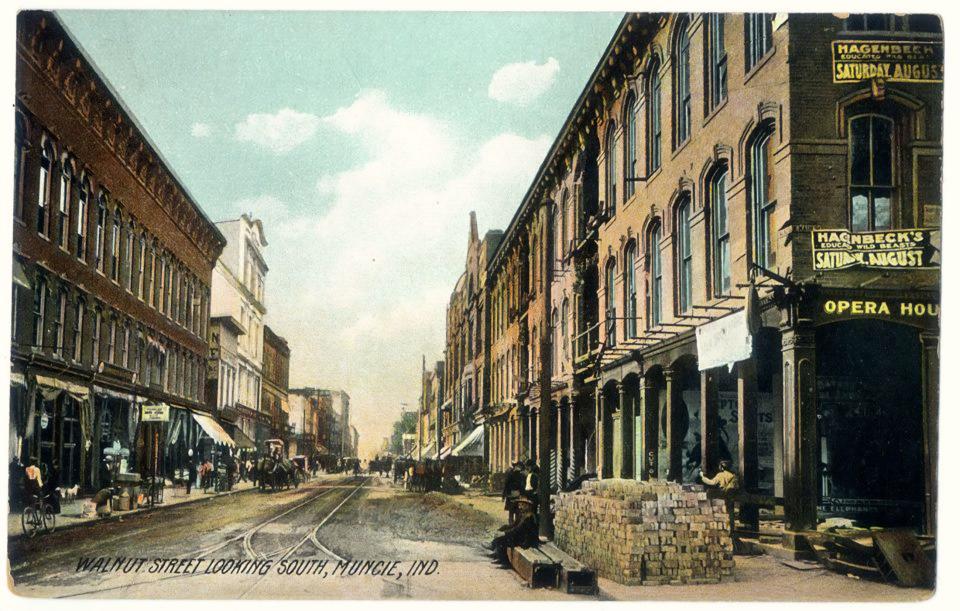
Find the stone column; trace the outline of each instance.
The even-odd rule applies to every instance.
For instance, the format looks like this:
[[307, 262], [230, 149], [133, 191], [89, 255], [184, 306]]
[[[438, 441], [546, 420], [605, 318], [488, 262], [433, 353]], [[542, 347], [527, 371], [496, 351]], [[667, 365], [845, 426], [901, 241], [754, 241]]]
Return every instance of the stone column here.
[[713, 476], [718, 469], [719, 439], [719, 402], [716, 371], [710, 370], [700, 371], [700, 388], [701, 458], [701, 468], [706, 475]]
[[603, 428], [603, 404], [601, 381], [597, 380], [595, 391], [595, 446], [597, 473], [598, 479], [602, 479], [604, 470], [603, 459], [603, 445], [604, 441]]
[[[737, 364], [738, 464], [742, 489], [752, 492], [757, 489], [758, 480], [757, 426], [758, 398], [755, 357]], [[744, 506], [741, 510], [741, 518], [754, 529], [759, 527], [759, 514], [757, 506]]]
[[938, 424], [939, 418], [939, 338], [937, 334], [923, 331], [920, 335], [922, 351], [921, 370], [923, 394], [923, 446], [925, 497], [924, 505], [924, 534], [935, 535], [937, 523], [936, 505], [937, 501]]
[[568, 445], [569, 458], [567, 476], [567, 482], [571, 481], [577, 477], [579, 473], [579, 466], [578, 449], [580, 428], [577, 418], [577, 414], [575, 406], [576, 400], [572, 399], [568, 407], [569, 437], [567, 441]]
[[624, 390], [622, 382], [617, 382], [616, 386], [617, 392], [616, 403], [610, 408], [611, 431], [610, 429], [611, 437], [610, 443], [611, 447], [611, 463], [609, 471], [610, 477], [615, 478], [621, 477], [623, 457], [623, 447], [622, 438], [623, 428], [622, 416], [623, 412]]
[[680, 385], [679, 380], [675, 379], [676, 373], [669, 369], [664, 371], [666, 398], [666, 435], [667, 455], [669, 463], [667, 474], [667, 480], [678, 482], [682, 479], [681, 464], [681, 446], [682, 440], [677, 439], [677, 433], [675, 425], [676, 415], [676, 408], [680, 402]]
[[[784, 330], [782, 334], [784, 401], [784, 490], [785, 514], [787, 530], [796, 532], [816, 527], [818, 487], [817, 475], [818, 471], [816, 409], [816, 360], [815, 333], [806, 324]], [[794, 538], [788, 535], [784, 542], [789, 546]]]

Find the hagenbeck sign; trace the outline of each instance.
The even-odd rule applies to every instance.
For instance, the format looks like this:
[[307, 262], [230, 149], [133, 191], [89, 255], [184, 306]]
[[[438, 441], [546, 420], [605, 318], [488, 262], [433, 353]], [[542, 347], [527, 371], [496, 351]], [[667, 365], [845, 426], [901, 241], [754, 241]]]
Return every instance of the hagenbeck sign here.
[[943, 82], [944, 68], [944, 47], [942, 41], [895, 41], [863, 40], [838, 40], [832, 42], [833, 72], [833, 83], [859, 82], [864, 80], [877, 79], [893, 82]]
[[141, 422], [165, 422], [169, 421], [169, 406], [164, 404], [157, 404], [155, 405], [143, 405], [141, 408]]
[[919, 269], [940, 267], [934, 256], [939, 252], [933, 245], [932, 236], [935, 230], [920, 228], [911, 229], [865, 232], [854, 232], [844, 229], [813, 229], [812, 234], [813, 268], [818, 271], [839, 270], [855, 267], [889, 269]]

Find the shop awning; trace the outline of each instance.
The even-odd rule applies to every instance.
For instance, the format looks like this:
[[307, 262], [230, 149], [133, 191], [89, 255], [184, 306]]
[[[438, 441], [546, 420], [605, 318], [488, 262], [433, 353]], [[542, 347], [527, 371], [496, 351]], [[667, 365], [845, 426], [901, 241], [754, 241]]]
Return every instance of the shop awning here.
[[50, 400], [56, 397], [59, 392], [66, 392], [77, 400], [82, 401], [88, 398], [89, 391], [88, 387], [72, 382], [38, 374], [36, 378], [37, 385], [54, 392], [50, 393], [44, 392], [44, 398]]
[[199, 424], [206, 434], [212, 438], [214, 442], [226, 445], [231, 447], [235, 447], [236, 443], [226, 432], [218, 422], [208, 415], [192, 412], [193, 419]]
[[126, 401], [133, 403], [144, 403], [147, 401], [146, 397], [142, 397], [129, 393], [122, 392], [100, 386], [101, 385], [94, 385], [93, 389], [95, 394]]
[[254, 441], [250, 439], [248, 435], [239, 428], [236, 428], [232, 438], [236, 442], [236, 446], [241, 449], [255, 449], [256, 447]]
[[466, 438], [451, 451], [452, 456], [483, 456], [483, 431], [484, 427], [481, 425], [474, 428]]
[[441, 449], [439, 456], [441, 460], [445, 458], [450, 455], [451, 451], [451, 447], [450, 446], [446, 446]]
[[435, 442], [432, 441], [420, 450], [419, 458], [432, 458], [435, 454], [435, 450], [436, 446]]
[[12, 279], [13, 283], [30, 290], [32, 287], [31, 283], [25, 272], [21, 263], [15, 260], [13, 262]]

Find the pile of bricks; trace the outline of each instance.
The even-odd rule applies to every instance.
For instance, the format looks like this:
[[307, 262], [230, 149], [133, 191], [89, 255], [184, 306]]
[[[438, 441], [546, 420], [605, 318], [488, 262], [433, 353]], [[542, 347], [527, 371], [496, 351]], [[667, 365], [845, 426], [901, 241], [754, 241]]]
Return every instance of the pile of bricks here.
[[586, 481], [580, 490], [555, 496], [554, 536], [557, 546], [597, 571], [599, 575], [627, 585], [699, 584], [716, 583], [732, 574], [734, 564], [728, 514], [723, 499], [709, 499], [702, 486], [656, 481], [612, 480]]

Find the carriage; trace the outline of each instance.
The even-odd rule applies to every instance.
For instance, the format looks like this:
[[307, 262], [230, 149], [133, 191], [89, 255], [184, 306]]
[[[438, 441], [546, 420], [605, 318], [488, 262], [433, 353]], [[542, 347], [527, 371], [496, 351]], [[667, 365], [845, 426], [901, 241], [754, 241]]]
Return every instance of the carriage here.
[[279, 439], [269, 439], [263, 442], [263, 453], [261, 458], [257, 461], [255, 469], [255, 480], [260, 491], [270, 490], [275, 491], [288, 489], [292, 487], [296, 489], [304, 479], [305, 472], [294, 462], [285, 457], [284, 442]]

